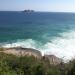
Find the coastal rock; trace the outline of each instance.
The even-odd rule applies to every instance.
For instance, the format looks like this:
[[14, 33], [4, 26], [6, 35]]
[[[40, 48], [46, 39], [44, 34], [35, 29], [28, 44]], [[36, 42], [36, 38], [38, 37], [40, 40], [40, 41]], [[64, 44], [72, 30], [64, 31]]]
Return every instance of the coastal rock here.
[[41, 52], [35, 49], [27, 48], [17, 47], [13, 47], [15, 48], [5, 48], [0, 51], [1, 52], [3, 52], [7, 54], [12, 54], [18, 56], [34, 56], [34, 57], [39, 59], [46, 60], [48, 61], [50, 65], [57, 65], [61, 63], [62, 61], [63, 60], [53, 55], [46, 55], [42, 56]]
[[62, 61], [63, 60], [53, 55], [44, 55], [43, 59], [46, 60], [48, 60], [51, 66], [52, 65], [57, 65], [61, 63]]
[[7, 54], [12, 54], [18, 56], [35, 56], [33, 57], [37, 58], [41, 59], [42, 57], [41, 52], [37, 50], [29, 48], [16, 47], [12, 48], [3, 48], [5, 49], [1, 52], [3, 52]]

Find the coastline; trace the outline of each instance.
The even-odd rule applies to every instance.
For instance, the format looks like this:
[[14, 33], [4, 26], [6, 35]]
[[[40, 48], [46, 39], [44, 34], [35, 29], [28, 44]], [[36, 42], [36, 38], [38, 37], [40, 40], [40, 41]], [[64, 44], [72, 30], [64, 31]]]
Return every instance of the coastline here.
[[0, 52], [2, 52], [9, 55], [11, 54], [17, 56], [18, 57], [31, 56], [35, 57], [37, 59], [44, 60], [48, 60], [51, 65], [53, 64], [54, 65], [60, 64], [62, 61], [62, 59], [57, 57], [54, 55], [46, 55], [42, 56], [41, 52], [38, 50], [30, 48], [26, 48], [18, 47], [15, 47], [11, 48], [0, 48]]

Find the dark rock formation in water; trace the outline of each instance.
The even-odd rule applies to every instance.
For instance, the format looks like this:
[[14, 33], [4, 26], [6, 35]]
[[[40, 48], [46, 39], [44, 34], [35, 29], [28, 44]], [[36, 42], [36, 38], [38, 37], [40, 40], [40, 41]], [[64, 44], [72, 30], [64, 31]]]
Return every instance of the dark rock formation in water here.
[[24, 10], [23, 12], [28, 13], [32, 13], [36, 11], [32, 10]]

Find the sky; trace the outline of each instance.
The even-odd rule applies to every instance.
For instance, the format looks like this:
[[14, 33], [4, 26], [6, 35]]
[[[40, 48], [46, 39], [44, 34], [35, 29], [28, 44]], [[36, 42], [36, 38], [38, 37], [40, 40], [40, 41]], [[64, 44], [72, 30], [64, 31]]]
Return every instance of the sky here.
[[27, 9], [31, 9], [37, 11], [44, 11], [57, 12], [75, 12], [75, 0], [0, 0], [0, 11], [21, 11]]

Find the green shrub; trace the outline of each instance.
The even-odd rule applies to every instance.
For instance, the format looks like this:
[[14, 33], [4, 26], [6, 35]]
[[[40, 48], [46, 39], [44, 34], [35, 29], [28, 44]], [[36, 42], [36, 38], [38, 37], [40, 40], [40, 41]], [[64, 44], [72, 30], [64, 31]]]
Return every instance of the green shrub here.
[[75, 61], [69, 62], [71, 63], [65, 63], [67, 64], [63, 63], [55, 66], [54, 65], [50, 65], [49, 62], [50, 61], [46, 61], [42, 59], [36, 59], [35, 57], [31, 56], [18, 57], [10, 54], [9, 56], [9, 54], [5, 54], [1, 52], [0, 53], [0, 75], [75, 75]]

